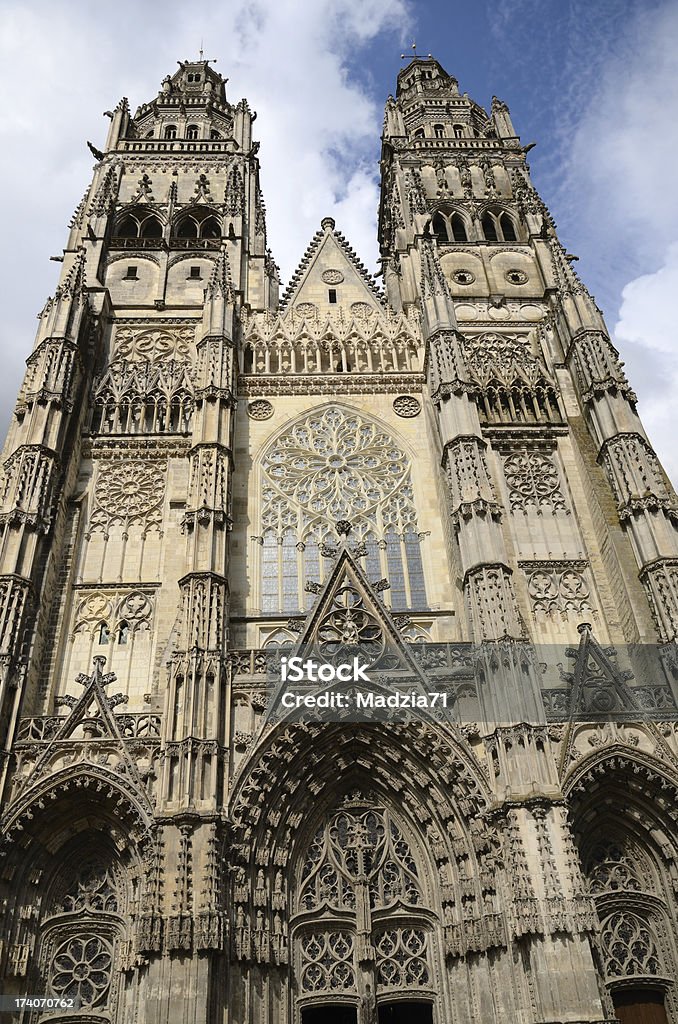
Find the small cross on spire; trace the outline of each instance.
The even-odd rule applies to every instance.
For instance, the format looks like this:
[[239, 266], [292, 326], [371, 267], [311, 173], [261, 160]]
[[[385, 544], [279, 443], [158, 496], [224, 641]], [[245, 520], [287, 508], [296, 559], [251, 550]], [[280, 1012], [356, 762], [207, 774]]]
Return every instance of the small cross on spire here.
[[[418, 55], [416, 51], [417, 49], [417, 45], [414, 39], [411, 44], [412, 53], [401, 53], [401, 59], [415, 59]], [[432, 54], [428, 53], [427, 57], [432, 60]]]

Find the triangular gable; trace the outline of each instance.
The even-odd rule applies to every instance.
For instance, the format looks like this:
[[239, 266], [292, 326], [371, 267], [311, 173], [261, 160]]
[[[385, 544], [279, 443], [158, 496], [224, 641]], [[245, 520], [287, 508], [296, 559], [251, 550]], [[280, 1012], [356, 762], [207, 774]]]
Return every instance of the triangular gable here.
[[[368, 581], [357, 561], [360, 549], [354, 552], [344, 542], [311, 610], [304, 621], [296, 644], [285, 653], [288, 665], [294, 658], [311, 659], [316, 663], [350, 663], [355, 656], [366, 668], [370, 683], [341, 681], [321, 682], [283, 682], [281, 673], [274, 679], [275, 691], [269, 710], [274, 719], [287, 717], [281, 706], [281, 696], [287, 690], [311, 694], [325, 691], [347, 693], [354, 698], [356, 689], [386, 697], [399, 692], [427, 700], [425, 704], [404, 705], [404, 712], [397, 707], [395, 715], [388, 712], [387, 717], [402, 720], [413, 714], [421, 717], [446, 708], [449, 716], [453, 710], [452, 700], [431, 704], [431, 692], [440, 690], [439, 681], [433, 686], [400, 632], [398, 621], [377, 597], [374, 583]], [[371, 713], [352, 702], [341, 718], [378, 720], [385, 715]], [[289, 717], [298, 717], [294, 709]], [[332, 711], [324, 720], [332, 720]]]
[[136, 765], [129, 754], [113, 709], [118, 705], [127, 702], [127, 695], [116, 694], [111, 697], [106, 696], [105, 688], [116, 680], [116, 674], [103, 672], [105, 658], [99, 656], [94, 658], [94, 668], [91, 675], [79, 674], [75, 680], [85, 688], [79, 698], [68, 695], [58, 698], [58, 703], [66, 706], [71, 710], [37, 760], [31, 772], [25, 780], [25, 785], [31, 787], [42, 778], [51, 767], [54, 754], [63, 741], [88, 738], [78, 732], [83, 724], [96, 727], [96, 740], [112, 740], [117, 749], [128, 781], [136, 784], [140, 794], [146, 794]]
[[[286, 312], [303, 304], [313, 304], [321, 314], [326, 314], [339, 307], [348, 310], [355, 303], [366, 304], [376, 311], [383, 312], [381, 296], [371, 275], [360, 261], [341, 233], [337, 232], [333, 218], [324, 218], [321, 229], [314, 236], [290, 282], [282, 301]], [[330, 289], [336, 292], [336, 303], [330, 302]]]
[[565, 653], [575, 660], [573, 671], [566, 676], [571, 683], [568, 705], [569, 717], [581, 721], [594, 721], [601, 718], [610, 719], [639, 717], [639, 710], [628, 683], [633, 676], [631, 672], [620, 670], [612, 659], [613, 650], [603, 648], [593, 635], [589, 625], [585, 623], [579, 627], [581, 638], [578, 648], [569, 648]]

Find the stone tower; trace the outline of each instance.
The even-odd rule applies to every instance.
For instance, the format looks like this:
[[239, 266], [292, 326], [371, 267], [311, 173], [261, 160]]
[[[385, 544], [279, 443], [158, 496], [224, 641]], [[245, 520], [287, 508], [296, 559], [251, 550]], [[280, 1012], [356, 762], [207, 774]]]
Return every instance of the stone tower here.
[[[227, 101], [224, 80], [204, 61], [186, 62], [133, 117], [123, 99], [70, 230], [59, 287], [44, 309], [3, 456], [0, 522], [0, 720], [3, 749], [0, 882], [4, 921], [0, 965], [4, 993], [75, 1001], [77, 1008], [54, 1007], [51, 1020], [149, 1024], [442, 1024], [678, 1021], [676, 907], [678, 888], [677, 739], [678, 502], [637, 417], [634, 397], [595, 303], [575, 273], [535, 188], [506, 106], [495, 98], [489, 117], [434, 60], [413, 58], [385, 112], [379, 223], [383, 293], [329, 217], [323, 220], [280, 303], [277, 270], [268, 250], [251, 110]], [[322, 660], [357, 650], [366, 658], [375, 694], [446, 694], [444, 714], [274, 714], [283, 654]]]

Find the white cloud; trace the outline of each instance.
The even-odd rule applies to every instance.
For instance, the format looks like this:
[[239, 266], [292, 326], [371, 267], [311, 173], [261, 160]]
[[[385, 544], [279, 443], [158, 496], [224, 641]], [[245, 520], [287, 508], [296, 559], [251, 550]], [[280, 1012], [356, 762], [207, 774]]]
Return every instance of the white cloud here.
[[387, 32], [401, 38], [408, 26], [408, 0], [278, 0], [274, 3], [251, 0], [226, 0], [203, 9], [175, 0], [148, 2], [121, 0], [114, 6], [75, 4], [68, 0], [25, 0], [4, 4], [0, 18], [0, 87], [5, 100], [0, 108], [0, 142], [3, 150], [0, 191], [3, 200], [3, 281], [7, 297], [0, 332], [4, 374], [0, 384], [0, 433], [4, 433], [34, 335], [35, 315], [55, 285], [58, 269], [47, 257], [60, 253], [66, 237], [66, 225], [91, 176], [92, 160], [84, 140], [102, 146], [109, 121], [100, 115], [126, 94], [133, 108], [156, 95], [163, 76], [175, 68], [177, 60], [196, 55], [203, 39], [206, 57], [218, 57], [217, 69], [230, 79], [226, 90], [232, 103], [245, 96], [258, 115], [254, 133], [261, 143], [262, 182], [268, 213], [269, 243], [285, 278], [289, 277], [323, 216], [332, 215], [363, 259], [373, 265], [376, 259], [375, 214], [378, 198], [378, 148], [384, 96], [375, 100], [347, 70], [347, 60]]
[[673, 408], [678, 394], [678, 346], [671, 322], [678, 285], [678, 246], [671, 244], [678, 236], [678, 208], [674, 195], [674, 170], [678, 162], [678, 122], [675, 117], [678, 100], [678, 7], [668, 1], [641, 8], [627, 23], [614, 51], [610, 50], [597, 80], [586, 77], [592, 88], [569, 145], [567, 167], [560, 196], [567, 213], [568, 233], [585, 259], [585, 276], [597, 280], [596, 291], [611, 324], [620, 302], [619, 316], [612, 332], [639, 398], [639, 411], [650, 438], [673, 481], [678, 481]]

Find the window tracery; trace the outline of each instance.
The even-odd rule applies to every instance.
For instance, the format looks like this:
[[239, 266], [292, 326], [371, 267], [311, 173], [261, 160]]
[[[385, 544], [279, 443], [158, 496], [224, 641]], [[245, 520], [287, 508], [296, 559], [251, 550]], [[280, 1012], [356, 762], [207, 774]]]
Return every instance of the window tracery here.
[[374, 990], [408, 990], [431, 986], [430, 926], [423, 922], [420, 910], [428, 903], [415, 854], [401, 828], [386, 807], [374, 803], [359, 792], [351, 792], [315, 833], [300, 866], [296, 912], [305, 916], [296, 937], [300, 996], [326, 992], [357, 994], [360, 983], [357, 961], [372, 963]]
[[398, 900], [415, 907], [423, 902], [422, 889], [416, 864], [409, 844], [387, 810], [383, 808], [372, 808], [364, 810], [340, 810], [318, 830], [310, 846], [303, 866], [299, 905], [302, 910], [319, 910], [326, 904], [335, 910], [354, 909], [356, 905], [355, 883], [358, 878], [366, 878], [370, 909], [391, 908]]
[[263, 457], [262, 466], [261, 609], [266, 612], [293, 611], [309, 606], [313, 598], [302, 589], [307, 580], [319, 582], [322, 578], [321, 545], [334, 538], [335, 522], [346, 519], [352, 523], [352, 536], [365, 543], [364, 567], [371, 581], [387, 577], [391, 586], [385, 600], [394, 608], [425, 606], [426, 596], [409, 459], [405, 453], [379, 425], [352, 412], [333, 407], [307, 417], [279, 436]]
[[101, 937], [91, 932], [85, 932], [66, 939], [57, 949], [50, 964], [49, 985], [53, 995], [64, 999], [71, 998], [79, 1002], [79, 1008], [88, 1009], [104, 1004], [110, 987], [113, 961], [113, 951], [111, 945]]
[[646, 922], [635, 913], [620, 910], [613, 913], [603, 920], [601, 941], [605, 959], [606, 974], [609, 979], [633, 976], [646, 976], [653, 977], [662, 974], [656, 940]]

